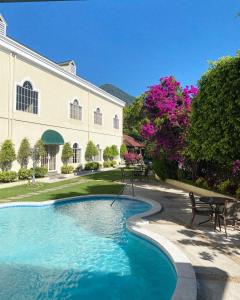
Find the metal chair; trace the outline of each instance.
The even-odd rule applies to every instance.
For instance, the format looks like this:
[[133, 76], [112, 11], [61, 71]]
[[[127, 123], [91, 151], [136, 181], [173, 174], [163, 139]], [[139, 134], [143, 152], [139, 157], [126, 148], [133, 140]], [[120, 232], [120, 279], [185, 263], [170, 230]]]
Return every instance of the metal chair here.
[[239, 220], [240, 222], [240, 202], [233, 199], [234, 200], [229, 200], [229, 199], [225, 201], [225, 204], [222, 213], [219, 213], [218, 216], [220, 231], [221, 229], [221, 224], [220, 220], [222, 217], [225, 231], [226, 238], [227, 236], [227, 224], [230, 220], [234, 226], [234, 230], [236, 229], [236, 225]]
[[196, 202], [194, 195], [191, 191], [189, 194], [189, 196], [190, 200], [192, 209], [192, 218], [190, 223], [190, 227], [192, 227], [194, 220], [196, 215], [204, 216], [208, 216], [210, 218], [206, 220], [199, 223], [199, 225], [206, 223], [212, 220], [214, 211], [212, 207], [203, 203]]

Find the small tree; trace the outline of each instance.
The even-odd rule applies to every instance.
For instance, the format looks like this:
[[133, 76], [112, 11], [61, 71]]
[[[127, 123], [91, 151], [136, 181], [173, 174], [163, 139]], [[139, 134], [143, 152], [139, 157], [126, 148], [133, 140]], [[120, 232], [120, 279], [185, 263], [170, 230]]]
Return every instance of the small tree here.
[[119, 153], [118, 149], [116, 145], [112, 145], [111, 148], [111, 158], [112, 160], [118, 156], [119, 154]]
[[11, 140], [5, 140], [3, 144], [2, 145], [0, 152], [0, 164], [3, 171], [7, 171], [11, 169], [12, 163], [16, 158], [16, 156], [14, 146]]
[[62, 155], [61, 157], [63, 164], [67, 166], [68, 163], [70, 158], [73, 156], [73, 151], [71, 147], [70, 142], [69, 144], [68, 142], [64, 144], [62, 151]]
[[89, 141], [87, 145], [85, 153], [85, 157], [86, 161], [93, 161], [93, 157], [98, 155], [98, 150], [94, 143], [91, 141]]
[[17, 157], [17, 161], [18, 161], [22, 169], [23, 168], [27, 168], [29, 160], [30, 154], [31, 156], [31, 151], [29, 142], [27, 138], [24, 138], [21, 143], [18, 153]]
[[31, 156], [33, 164], [32, 177], [32, 183], [35, 183], [35, 169], [38, 164], [39, 164], [41, 157], [42, 157], [46, 155], [46, 151], [43, 142], [40, 140], [38, 140], [34, 146], [31, 152]]
[[112, 153], [112, 152], [110, 147], [106, 147], [103, 152], [103, 157], [104, 161], [107, 161], [111, 159]]
[[125, 144], [122, 144], [120, 148], [120, 156], [123, 160], [125, 154], [127, 153], [127, 148]]

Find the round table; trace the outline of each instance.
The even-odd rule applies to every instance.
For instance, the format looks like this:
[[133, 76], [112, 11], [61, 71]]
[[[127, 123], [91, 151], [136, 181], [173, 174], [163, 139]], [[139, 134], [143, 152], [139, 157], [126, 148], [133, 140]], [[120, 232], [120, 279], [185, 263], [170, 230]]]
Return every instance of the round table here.
[[207, 204], [208, 204], [213, 208], [215, 217], [214, 218], [214, 230], [216, 230], [216, 226], [218, 218], [219, 213], [221, 213], [220, 207], [225, 205], [225, 202], [228, 201], [236, 201], [236, 200], [231, 198], [212, 196], [214, 197], [208, 197], [204, 196], [206, 197], [200, 197], [199, 200], [204, 203]]

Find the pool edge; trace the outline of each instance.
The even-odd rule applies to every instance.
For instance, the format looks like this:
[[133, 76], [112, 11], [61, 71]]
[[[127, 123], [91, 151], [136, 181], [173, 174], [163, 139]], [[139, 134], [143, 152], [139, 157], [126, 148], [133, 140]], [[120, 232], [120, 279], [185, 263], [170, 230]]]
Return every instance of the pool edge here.
[[[162, 210], [162, 206], [159, 202], [141, 197], [134, 197], [126, 195], [122, 195], [118, 198], [124, 198], [141, 201], [152, 205], [151, 209], [146, 212], [132, 216], [127, 221], [127, 227], [129, 231], [151, 242], [165, 253], [171, 261], [177, 273], [177, 284], [171, 299], [174, 300], [197, 300], [197, 285], [195, 273], [192, 264], [185, 254], [172, 242], [158, 233], [156, 233], [144, 227], [150, 221], [142, 219], [163, 211]], [[66, 202], [81, 198], [83, 199], [103, 197], [110, 198], [117, 196], [112, 194], [97, 194], [95, 195], [89, 195], [66, 198], [36, 202], [18, 202], [4, 203], [0, 204], [0, 208], [15, 207], [35, 207], [53, 205], [57, 203]]]

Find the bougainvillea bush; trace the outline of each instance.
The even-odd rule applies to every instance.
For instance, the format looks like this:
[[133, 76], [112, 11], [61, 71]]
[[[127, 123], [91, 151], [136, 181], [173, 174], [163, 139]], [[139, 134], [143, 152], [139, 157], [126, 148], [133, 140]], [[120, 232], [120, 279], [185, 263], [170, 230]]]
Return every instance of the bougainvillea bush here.
[[129, 152], [124, 155], [124, 159], [127, 165], [131, 165], [141, 162], [142, 158], [142, 156], [143, 155], [139, 154]]
[[189, 117], [191, 109], [191, 102], [196, 96], [198, 92], [197, 88], [193, 86], [187, 86], [182, 88], [180, 84], [172, 75], [168, 77], [162, 77], [159, 84], [150, 87], [148, 91], [145, 94], [144, 109], [146, 113], [146, 119], [141, 129], [141, 133], [143, 138], [154, 144], [154, 156], [159, 159], [163, 158], [172, 161], [177, 161], [181, 163], [183, 159], [182, 152], [185, 147], [185, 142], [186, 136], [189, 126]]

